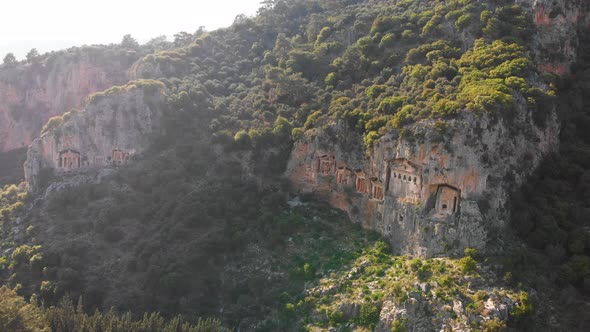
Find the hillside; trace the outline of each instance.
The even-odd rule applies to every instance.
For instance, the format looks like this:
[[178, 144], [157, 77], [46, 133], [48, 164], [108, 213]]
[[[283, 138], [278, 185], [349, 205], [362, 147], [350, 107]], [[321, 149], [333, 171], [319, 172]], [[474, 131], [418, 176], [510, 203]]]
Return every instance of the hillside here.
[[[77, 331], [88, 321], [120, 320], [115, 330], [141, 330], [143, 313], [156, 312], [180, 325], [179, 315], [201, 327], [185, 327], [183, 331], [233, 330], [248, 331], [449, 331], [586, 331], [590, 273], [590, 226], [587, 219], [587, 109], [590, 6], [586, 1], [447, 1], [405, 0], [281, 1], [266, 1], [256, 17], [237, 17], [232, 27], [209, 32], [199, 31], [177, 45], [118, 45], [77, 49], [41, 56], [37, 62], [0, 67], [0, 144], [0, 183], [14, 183], [0, 193], [0, 282], [18, 291], [2, 290], [38, 318], [30, 321], [56, 331]], [[22, 175], [13, 166], [22, 162], [22, 144], [29, 145]], [[81, 299], [78, 309], [65, 299]], [[15, 185], [21, 175], [27, 183]]]

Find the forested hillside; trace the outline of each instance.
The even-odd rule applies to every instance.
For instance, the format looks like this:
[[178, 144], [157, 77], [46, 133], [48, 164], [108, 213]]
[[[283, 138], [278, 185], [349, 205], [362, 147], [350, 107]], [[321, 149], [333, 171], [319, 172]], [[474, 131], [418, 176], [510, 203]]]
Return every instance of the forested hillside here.
[[[239, 16], [229, 28], [178, 35], [175, 43], [161, 42], [138, 46], [129, 36], [120, 46], [111, 46], [99, 62], [119, 59], [118, 74], [102, 81], [86, 95], [53, 116], [31, 142], [26, 165], [28, 183], [18, 184], [23, 150], [0, 155], [0, 214], [0, 284], [0, 330], [45, 331], [324, 331], [419, 331], [586, 330], [590, 273], [590, 235], [588, 231], [586, 106], [588, 50], [585, 44], [590, 6], [584, 2], [551, 4], [552, 12], [531, 1], [324, 0], [264, 1], [256, 17]], [[399, 198], [390, 185], [393, 164], [424, 172], [402, 180], [424, 189]], [[569, 36], [567, 52], [545, 42], [552, 23], [578, 32]], [[22, 64], [0, 67], [7, 84], [18, 85], [36, 64]], [[386, 222], [388, 211], [396, 211], [395, 223], [409, 235], [401, 248]], [[39, 67], [75, 55], [84, 58], [91, 50], [41, 56]], [[301, 176], [289, 166], [300, 156], [311, 173]], [[442, 202], [444, 189], [456, 196]], [[573, 53], [579, 54], [577, 63], [568, 64]], [[476, 234], [478, 239], [460, 239], [465, 234]], [[468, 142], [468, 153], [457, 142]]]

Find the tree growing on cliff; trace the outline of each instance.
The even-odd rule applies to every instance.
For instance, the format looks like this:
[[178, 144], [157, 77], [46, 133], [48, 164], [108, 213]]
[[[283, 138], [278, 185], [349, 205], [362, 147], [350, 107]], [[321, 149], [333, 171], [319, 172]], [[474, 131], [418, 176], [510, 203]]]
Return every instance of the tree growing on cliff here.
[[121, 46], [125, 48], [134, 49], [135, 49], [139, 48], [139, 44], [135, 38], [134, 38], [129, 34], [126, 35], [125, 34], [121, 42]]
[[16, 63], [17, 62], [16, 58], [13, 53], [9, 53], [4, 57], [3, 62], [4, 64], [8, 66], [14, 66]]
[[176, 34], [174, 34], [174, 45], [178, 47], [179, 47], [190, 44], [190, 42], [194, 39], [193, 35], [183, 31]]
[[27, 53], [26, 58], [27, 62], [30, 63], [37, 63], [39, 59], [39, 55], [40, 56], [36, 48], [33, 48]]

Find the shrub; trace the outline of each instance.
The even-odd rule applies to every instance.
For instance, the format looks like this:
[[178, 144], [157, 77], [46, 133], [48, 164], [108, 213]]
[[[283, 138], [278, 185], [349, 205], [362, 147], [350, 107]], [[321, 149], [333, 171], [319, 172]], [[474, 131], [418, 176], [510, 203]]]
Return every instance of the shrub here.
[[325, 77], [324, 81], [326, 85], [331, 86], [335, 86], [338, 80], [336, 73], [332, 72]]
[[392, 97], [386, 98], [382, 100], [378, 107], [378, 109], [381, 113], [388, 114], [392, 114], [396, 113], [406, 100], [405, 97], [397, 96], [399, 97]]
[[383, 33], [391, 30], [402, 25], [402, 19], [399, 17], [381, 16], [376, 18], [371, 29], [371, 34], [373, 35], [379, 33]]
[[13, 251], [12, 256], [12, 265], [17, 266], [19, 266], [25, 263], [29, 262], [30, 258], [34, 251], [33, 249], [34, 248], [27, 245], [23, 245], [23, 246], [18, 247]]
[[41, 134], [44, 134], [57, 128], [63, 124], [65, 119], [61, 116], [57, 116], [50, 118], [46, 124], [42, 127]]
[[322, 113], [321, 111], [317, 111], [312, 113], [307, 117], [307, 118], [304, 125], [304, 129], [309, 129], [314, 128], [316, 124], [317, 124]]
[[477, 256], [478, 252], [478, 250], [473, 248], [465, 248], [464, 251], [464, 253], [466, 257], [470, 257], [475, 258]]
[[483, 332], [501, 332], [506, 330], [506, 322], [497, 318], [493, 318], [495, 319], [488, 320], [484, 322], [482, 326]]
[[519, 304], [512, 308], [511, 312], [511, 316], [517, 319], [521, 319], [526, 316], [533, 312], [534, 309], [527, 292], [522, 291], [519, 296]]
[[378, 132], [380, 128], [386, 125], [389, 117], [383, 116], [380, 117], [377, 117], [370, 120], [365, 124], [365, 129], [367, 132], [374, 131]]
[[373, 85], [367, 89], [367, 94], [371, 99], [375, 99], [381, 95], [386, 90], [387, 86], [383, 85]]
[[516, 77], [512, 76], [511, 77], [507, 77], [504, 81], [507, 86], [514, 90], [518, 92], [525, 93], [523, 92], [527, 91], [528, 85], [524, 79], [520, 77]]
[[414, 120], [413, 119], [412, 114], [416, 108], [412, 105], [405, 105], [393, 118], [388, 125], [392, 128], [394, 128], [398, 129], [409, 123]]
[[374, 131], [370, 131], [364, 136], [363, 140], [366, 147], [370, 148], [373, 146], [374, 142], [378, 140], [381, 136], [378, 132]]
[[245, 147], [249, 145], [251, 141], [250, 135], [243, 129], [239, 131], [234, 135], [234, 141], [237, 145], [241, 147]]
[[475, 271], [476, 269], [477, 263], [472, 257], [468, 256], [463, 258], [459, 259], [459, 264], [461, 268], [461, 271], [465, 273], [471, 273]]
[[396, 320], [393, 322], [391, 332], [406, 332], [407, 330], [407, 321], [405, 318], [401, 318], [397, 320]]
[[441, 99], [432, 106], [433, 115], [440, 117], [448, 117], [456, 115], [460, 111], [461, 106], [458, 102], [445, 99]]
[[394, 46], [395, 44], [395, 34], [391, 33], [387, 33], [387, 34], [383, 36], [379, 44], [379, 48], [389, 48]]
[[304, 130], [301, 128], [293, 128], [292, 133], [291, 131], [291, 136], [293, 140], [296, 140], [304, 136]]
[[484, 290], [480, 290], [476, 292], [475, 296], [474, 296], [476, 300], [480, 302], [485, 301], [489, 298], [489, 294], [485, 291]]
[[318, 34], [315, 43], [318, 44], [319, 44], [327, 40], [327, 38], [331, 35], [332, 31], [331, 31], [330, 27], [323, 27]]
[[330, 326], [336, 326], [346, 321], [344, 313], [337, 309], [327, 313], [327, 315], [329, 322]]
[[461, 15], [455, 22], [455, 26], [458, 30], [462, 30], [469, 25], [469, 23], [471, 20], [472, 19], [472, 15], [469, 13]]
[[513, 104], [513, 98], [510, 93], [510, 90], [501, 79], [486, 79], [483, 80], [471, 82], [465, 85], [458, 96], [458, 100], [462, 102], [469, 110], [482, 112], [485, 111], [498, 111], [504, 109], [510, 109]]
[[286, 303], [288, 304], [285, 304], [283, 311], [286, 316], [291, 317], [295, 314], [296, 309], [295, 305], [291, 303]]
[[411, 40], [415, 38], [415, 35], [414, 31], [410, 30], [403, 30], [401, 34], [402, 39], [407, 40]]
[[368, 303], [364, 303], [361, 308], [360, 313], [358, 320], [358, 324], [373, 329], [377, 324], [379, 320], [380, 308], [376, 304]]

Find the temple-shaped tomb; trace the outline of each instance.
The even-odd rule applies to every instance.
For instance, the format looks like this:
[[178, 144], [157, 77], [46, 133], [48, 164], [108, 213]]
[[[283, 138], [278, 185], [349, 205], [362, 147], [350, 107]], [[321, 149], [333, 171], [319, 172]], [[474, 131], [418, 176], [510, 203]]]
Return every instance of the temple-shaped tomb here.
[[112, 152], [112, 160], [113, 164], [118, 165], [120, 165], [128, 162], [130, 156], [129, 152], [126, 152], [119, 149], [114, 149]]
[[360, 193], [364, 194], [368, 193], [368, 183], [366, 174], [363, 171], [359, 170], [357, 171], [356, 172], [356, 180], [355, 187], [357, 192]]
[[58, 167], [59, 169], [67, 171], [80, 168], [81, 166], [81, 160], [80, 153], [70, 149], [60, 151], [58, 159]]
[[446, 184], [442, 184], [437, 187], [436, 193], [435, 214], [439, 216], [448, 216], [452, 215], [457, 212], [458, 212], [460, 204], [460, 190], [452, 186]]
[[323, 176], [329, 176], [334, 175], [335, 171], [335, 158], [334, 156], [322, 155], [322, 156], [318, 158], [317, 169], [318, 173]]
[[383, 183], [377, 178], [372, 178], [371, 181], [371, 198], [375, 200], [383, 200], [384, 198], [384, 190]]
[[421, 200], [422, 180], [421, 168], [406, 159], [393, 159], [388, 164], [386, 174], [386, 192], [402, 201], [413, 203], [417, 203]]
[[347, 185], [352, 184], [353, 180], [353, 173], [351, 169], [344, 167], [339, 167], [337, 171], [336, 172], [336, 179], [338, 184]]

